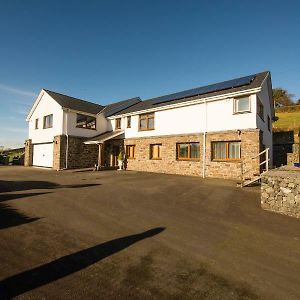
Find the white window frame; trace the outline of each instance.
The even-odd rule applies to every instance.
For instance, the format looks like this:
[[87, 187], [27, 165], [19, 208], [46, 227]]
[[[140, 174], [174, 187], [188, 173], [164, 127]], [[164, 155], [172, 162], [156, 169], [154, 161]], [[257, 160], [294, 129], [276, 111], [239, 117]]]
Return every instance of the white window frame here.
[[[242, 97], [234, 98], [234, 114], [244, 113], [248, 113], [251, 112], [251, 101], [250, 96], [246, 96]], [[242, 99], [244, 99], [247, 98], [248, 100], [248, 104], [249, 102], [248, 108], [245, 110], [238, 110], [238, 101]]]

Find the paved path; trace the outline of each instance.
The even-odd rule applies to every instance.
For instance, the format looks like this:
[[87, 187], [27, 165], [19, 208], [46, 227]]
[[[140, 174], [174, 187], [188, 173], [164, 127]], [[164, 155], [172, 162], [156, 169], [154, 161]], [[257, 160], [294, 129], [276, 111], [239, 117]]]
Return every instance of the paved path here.
[[147, 173], [106, 171], [102, 172], [56, 172], [51, 170], [17, 167], [0, 167], [0, 298], [16, 297], [24, 299], [127, 299], [300, 299], [300, 221], [292, 218], [261, 210], [259, 206], [259, 189], [237, 189], [232, 182], [218, 180], [204, 180], [200, 178]]

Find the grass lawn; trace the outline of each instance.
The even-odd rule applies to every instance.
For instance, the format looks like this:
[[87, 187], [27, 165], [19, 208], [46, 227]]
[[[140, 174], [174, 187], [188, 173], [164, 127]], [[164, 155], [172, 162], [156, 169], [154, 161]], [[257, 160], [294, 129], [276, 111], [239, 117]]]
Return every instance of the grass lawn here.
[[278, 129], [282, 129], [286, 130], [298, 128], [300, 127], [300, 111], [296, 111], [294, 112], [276, 112], [276, 115], [279, 119], [273, 123], [273, 127], [275, 130]]

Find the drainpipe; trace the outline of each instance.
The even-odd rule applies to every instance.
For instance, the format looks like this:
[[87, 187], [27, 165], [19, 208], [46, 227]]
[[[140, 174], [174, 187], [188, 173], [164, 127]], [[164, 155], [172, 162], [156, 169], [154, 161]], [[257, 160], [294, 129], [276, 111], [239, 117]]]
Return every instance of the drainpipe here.
[[204, 100], [205, 110], [205, 121], [204, 126], [205, 124], [203, 135], [203, 158], [202, 173], [202, 177], [205, 178], [205, 174], [206, 160], [206, 142], [207, 126], [207, 102], [208, 101]]
[[68, 127], [68, 114], [69, 110], [65, 110], [66, 116], [65, 121], [65, 125], [66, 141], [66, 150], [65, 154], [66, 158], [65, 163], [65, 169], [68, 169], [68, 160], [69, 144]]

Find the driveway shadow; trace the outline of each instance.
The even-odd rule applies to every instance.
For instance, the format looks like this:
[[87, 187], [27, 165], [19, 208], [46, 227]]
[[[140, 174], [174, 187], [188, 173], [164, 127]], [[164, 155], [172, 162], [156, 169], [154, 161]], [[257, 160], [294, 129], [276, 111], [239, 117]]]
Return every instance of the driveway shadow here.
[[88, 267], [93, 264], [98, 262], [105, 258], [114, 254], [144, 239], [149, 238], [158, 234], [166, 229], [163, 227], [159, 227], [141, 233], [119, 238], [91, 247], [69, 255], [60, 258], [51, 262], [13, 276], [6, 278], [0, 282], [0, 295], [3, 295], [1, 299], [10, 299], [31, 290], [49, 283], [62, 278], [76, 272]]
[[[22, 225], [28, 223], [33, 222], [39, 219], [40, 218], [33, 218], [29, 217], [15, 209], [6, 204], [0, 203], [0, 230], [6, 228]], [[0, 295], [1, 297], [1, 292]]]
[[31, 197], [46, 194], [50, 194], [47, 192], [43, 192], [39, 193], [29, 193], [7, 194], [0, 194], [0, 202], [2, 202], [12, 200], [28, 197]]
[[14, 181], [0, 180], [0, 193], [8, 192], [21, 191], [37, 189], [48, 189], [69, 188], [81, 188], [95, 186], [102, 185], [100, 184], [85, 184], [63, 185], [51, 182], [45, 181]]

